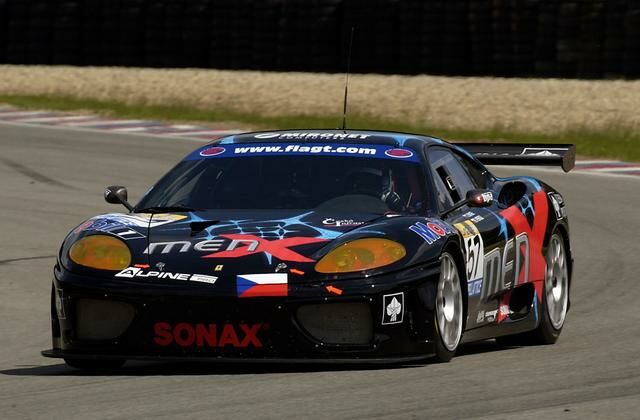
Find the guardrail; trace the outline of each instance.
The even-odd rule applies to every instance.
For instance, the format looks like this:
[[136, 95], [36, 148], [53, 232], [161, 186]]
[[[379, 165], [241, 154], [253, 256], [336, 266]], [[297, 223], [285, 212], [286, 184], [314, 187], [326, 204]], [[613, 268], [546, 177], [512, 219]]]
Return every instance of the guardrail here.
[[140, 66], [149, 67], [201, 67], [205, 68], [337, 72], [344, 72], [350, 27], [356, 26], [352, 71], [367, 73], [474, 75], [599, 78], [640, 77], [640, 1], [632, 0], [249, 0], [0, 0], [0, 63]]

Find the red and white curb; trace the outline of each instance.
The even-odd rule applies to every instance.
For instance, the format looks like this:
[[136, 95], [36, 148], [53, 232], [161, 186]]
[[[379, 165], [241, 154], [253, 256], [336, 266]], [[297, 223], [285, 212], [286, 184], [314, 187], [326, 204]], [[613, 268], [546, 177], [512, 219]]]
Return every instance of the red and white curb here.
[[[241, 130], [216, 129], [208, 126], [185, 124], [172, 124], [160, 121], [144, 120], [128, 120], [116, 119], [91, 115], [78, 115], [60, 112], [42, 111], [27, 111], [9, 106], [0, 106], [0, 122], [19, 124], [73, 128], [137, 134], [144, 134], [165, 137], [204, 140], [213, 140], [226, 135], [239, 133]], [[574, 171], [585, 172], [596, 174], [640, 176], [640, 163], [632, 163], [608, 160], [578, 160], [576, 164]]]
[[130, 120], [116, 119], [91, 115], [77, 115], [61, 112], [39, 111], [27, 111], [7, 106], [0, 106], [0, 122], [19, 124], [62, 127], [95, 130], [126, 133], [136, 133], [170, 137], [177, 137], [194, 139], [211, 140], [227, 135], [242, 132], [238, 130], [217, 129], [206, 126], [187, 124], [173, 124], [159, 121], [141, 120]]
[[606, 160], [582, 160], [576, 162], [575, 170], [599, 173], [640, 176], [640, 163], [633, 163], [616, 161]]

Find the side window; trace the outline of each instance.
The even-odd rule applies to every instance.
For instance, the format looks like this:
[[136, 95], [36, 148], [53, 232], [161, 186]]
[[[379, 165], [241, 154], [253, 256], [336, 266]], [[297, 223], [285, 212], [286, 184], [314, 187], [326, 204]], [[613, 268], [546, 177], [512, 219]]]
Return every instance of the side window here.
[[460, 161], [451, 151], [440, 148], [430, 148], [428, 154], [428, 158], [436, 185], [438, 196], [438, 200], [442, 210], [446, 209], [465, 198], [468, 191], [478, 188], [465, 169]]
[[488, 184], [488, 177], [489, 177], [487, 169], [477, 163], [468, 157], [461, 154], [456, 154], [457, 157], [468, 173], [472, 179], [474, 184], [476, 188], [487, 188]]

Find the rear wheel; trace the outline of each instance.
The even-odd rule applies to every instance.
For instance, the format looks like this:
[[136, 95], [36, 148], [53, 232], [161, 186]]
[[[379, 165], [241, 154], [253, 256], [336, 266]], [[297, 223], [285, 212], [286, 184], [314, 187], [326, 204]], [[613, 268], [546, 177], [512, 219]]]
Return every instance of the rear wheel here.
[[567, 257], [563, 237], [555, 232], [551, 237], [546, 255], [547, 269], [545, 275], [542, 306], [539, 326], [534, 330], [520, 334], [497, 338], [498, 342], [505, 345], [524, 345], [531, 344], [536, 345], [553, 344], [558, 340], [564, 324], [568, 308], [569, 294], [569, 282]]
[[118, 359], [112, 360], [81, 359], [64, 358], [64, 360], [67, 365], [74, 368], [78, 369], [98, 371], [103, 371], [117, 369], [123, 366], [125, 362], [125, 360]]
[[435, 322], [435, 339], [436, 360], [442, 362], [448, 362], [453, 356], [459, 344], [462, 335], [463, 321], [463, 314], [464, 310], [463, 306], [462, 291], [457, 266], [452, 255], [446, 252], [441, 256], [441, 271], [437, 287], [436, 303], [434, 312]]
[[565, 320], [568, 308], [569, 288], [569, 281], [567, 257], [562, 236], [555, 232], [551, 238], [547, 252], [547, 269], [545, 277], [544, 290], [544, 299], [542, 307], [541, 321], [539, 327], [532, 332], [532, 341], [536, 344], [552, 344], [556, 342], [562, 330]]

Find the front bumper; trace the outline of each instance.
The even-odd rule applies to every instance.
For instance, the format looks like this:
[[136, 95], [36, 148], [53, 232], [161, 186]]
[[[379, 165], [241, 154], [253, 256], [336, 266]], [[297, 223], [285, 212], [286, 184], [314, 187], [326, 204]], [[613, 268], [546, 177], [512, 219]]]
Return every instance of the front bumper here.
[[[240, 299], [234, 296], [217, 296], [209, 293], [207, 288], [145, 283], [112, 279], [106, 280], [77, 275], [57, 266], [54, 270], [52, 298], [52, 324], [53, 348], [43, 352], [43, 356], [76, 359], [118, 359], [197, 360], [234, 362], [327, 362], [331, 363], [356, 362], [374, 363], [409, 362], [433, 355], [433, 313], [439, 264], [412, 268], [391, 274], [331, 283], [341, 291], [340, 296], [328, 291], [325, 284], [289, 284], [289, 296]], [[397, 297], [402, 307], [391, 323], [387, 311], [391, 296]], [[124, 325], [120, 330], [112, 328], [111, 318]], [[120, 307], [126, 307], [128, 315], [116, 314]], [[96, 314], [92, 308], [103, 306], [108, 309]], [[104, 333], [104, 324], [116, 332]], [[117, 308], [110, 313], [108, 308]]]

